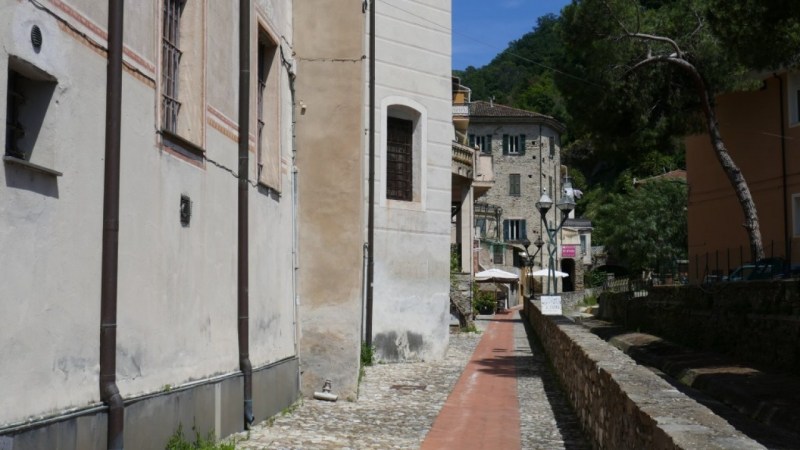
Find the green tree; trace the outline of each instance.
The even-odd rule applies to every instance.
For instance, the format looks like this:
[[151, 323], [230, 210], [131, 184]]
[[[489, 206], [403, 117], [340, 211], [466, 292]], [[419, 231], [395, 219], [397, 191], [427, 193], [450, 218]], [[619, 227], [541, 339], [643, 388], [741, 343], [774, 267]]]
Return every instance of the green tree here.
[[607, 203], [600, 207], [593, 224], [595, 228], [594, 238], [605, 246], [609, 253], [627, 264], [632, 271], [638, 271], [657, 268], [659, 264], [670, 263], [677, 259], [686, 259], [688, 246], [687, 223], [687, 186], [683, 181], [665, 180], [644, 183], [638, 188], [619, 194], [610, 195]]
[[675, 144], [674, 137], [705, 129], [708, 134], [715, 154], [736, 193], [745, 218], [745, 225], [754, 254], [759, 258], [764, 256], [757, 212], [748, 186], [740, 170], [727, 151], [717, 121], [713, 97], [718, 93], [748, 86], [748, 68], [735, 52], [728, 49], [707, 24], [712, 0], [585, 0], [572, 2], [561, 14], [566, 53], [565, 61], [573, 71], [582, 71], [592, 83], [578, 82], [568, 77], [557, 77], [571, 113], [592, 132], [618, 142], [629, 136], [629, 142], [621, 144], [628, 154]]

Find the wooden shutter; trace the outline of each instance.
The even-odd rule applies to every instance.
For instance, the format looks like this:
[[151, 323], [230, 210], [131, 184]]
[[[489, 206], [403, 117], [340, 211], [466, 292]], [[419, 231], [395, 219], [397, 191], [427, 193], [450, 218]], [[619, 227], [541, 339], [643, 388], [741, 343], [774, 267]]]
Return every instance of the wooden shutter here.
[[503, 237], [504, 241], [508, 241], [509, 239], [510, 225], [509, 220], [504, 220], [503, 222], [503, 226], [504, 232]]
[[525, 155], [526, 149], [526, 136], [523, 134], [519, 136], [519, 146], [518, 150], [520, 155]]
[[508, 155], [509, 151], [509, 136], [506, 134], [504, 134], [503, 137], [503, 155]]
[[525, 240], [527, 237], [527, 231], [526, 220], [520, 220], [520, 236], [519, 240]]

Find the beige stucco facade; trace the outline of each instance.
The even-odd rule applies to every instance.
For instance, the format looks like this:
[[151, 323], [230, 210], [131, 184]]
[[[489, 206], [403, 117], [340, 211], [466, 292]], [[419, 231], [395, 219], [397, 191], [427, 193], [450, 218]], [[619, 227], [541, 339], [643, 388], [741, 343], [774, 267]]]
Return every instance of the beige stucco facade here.
[[300, 349], [304, 393], [308, 395], [321, 389], [325, 379], [331, 379], [334, 391], [344, 398], [356, 396], [361, 335], [365, 235], [362, 226], [366, 212], [363, 206], [364, 186], [359, 174], [363, 173], [363, 146], [365, 141], [364, 94], [365, 52], [364, 43], [366, 15], [362, 13], [360, 0], [299, 2], [295, 6], [295, 28], [307, 30], [297, 36], [295, 49], [298, 67], [296, 102], [301, 110], [297, 116], [296, 135], [298, 162], [298, 223], [301, 240], [299, 257]]
[[[800, 158], [797, 151], [800, 140], [800, 121], [797, 110], [797, 93], [800, 88], [800, 78], [795, 71], [765, 78], [762, 89], [721, 95], [715, 100], [721, 134], [731, 156], [741, 170], [748, 184], [758, 212], [766, 256], [784, 256], [787, 238], [791, 248], [791, 263], [800, 261], [800, 249], [798, 245], [800, 204], [797, 199], [800, 192]], [[742, 210], [730, 184], [714, 155], [707, 135], [697, 135], [686, 138], [687, 179], [689, 186], [688, 218], [689, 234], [689, 276], [691, 280], [699, 280], [718, 271], [722, 275], [751, 259]]]

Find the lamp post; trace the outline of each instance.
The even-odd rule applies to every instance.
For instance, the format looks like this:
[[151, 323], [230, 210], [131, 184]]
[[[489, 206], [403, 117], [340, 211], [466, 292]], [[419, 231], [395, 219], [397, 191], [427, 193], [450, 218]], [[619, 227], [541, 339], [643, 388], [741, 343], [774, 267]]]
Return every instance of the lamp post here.
[[541, 216], [543, 224], [543, 229], [547, 234], [549, 240], [548, 245], [549, 263], [547, 281], [547, 293], [551, 294], [551, 278], [552, 280], [552, 293], [556, 292], [555, 270], [554, 266], [555, 262], [554, 257], [556, 246], [557, 233], [562, 227], [570, 212], [575, 208], [574, 192], [569, 176], [565, 176], [562, 185], [562, 192], [561, 197], [556, 203], [556, 207], [561, 213], [561, 219], [557, 221], [557, 227], [552, 227], [548, 224], [546, 215], [553, 205], [553, 201], [548, 195], [545, 188], [542, 191], [542, 195], [535, 205]]
[[[528, 250], [531, 243], [526, 237], [522, 242], [526, 250], [524, 263], [528, 268], [528, 276], [532, 278], [533, 266], [534, 266], [535, 258], [539, 253], [544, 244], [544, 242], [541, 237], [542, 236], [538, 236], [534, 244], [537, 248], [536, 252], [532, 256]], [[531, 298], [533, 295], [533, 286], [529, 283], [529, 294]]]

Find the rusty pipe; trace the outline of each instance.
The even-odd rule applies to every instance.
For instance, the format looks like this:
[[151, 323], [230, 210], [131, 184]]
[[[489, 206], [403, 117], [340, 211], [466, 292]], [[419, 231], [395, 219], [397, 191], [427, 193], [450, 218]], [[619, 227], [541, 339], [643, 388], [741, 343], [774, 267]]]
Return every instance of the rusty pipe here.
[[99, 387], [101, 400], [108, 405], [107, 449], [122, 449], [124, 445], [124, 404], [116, 383], [116, 339], [119, 229], [120, 152], [121, 117], [122, 59], [123, 21], [123, 0], [108, 0], [108, 34], [105, 151], [102, 249], [101, 290], [100, 359]]
[[237, 302], [239, 361], [240, 369], [243, 375], [244, 395], [244, 427], [248, 428], [254, 421], [252, 402], [252, 367], [249, 357], [249, 273], [248, 222], [249, 218], [248, 197], [249, 152], [250, 90], [250, 25], [251, 19], [250, 0], [240, 0], [239, 67], [239, 120], [238, 153], [239, 157], [238, 174], [238, 276]]

